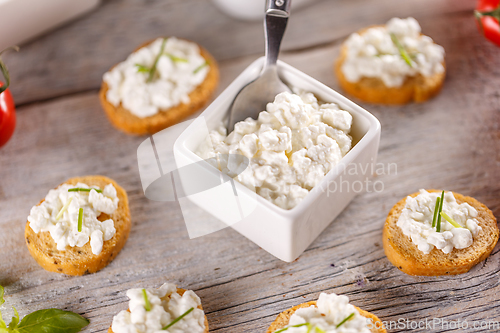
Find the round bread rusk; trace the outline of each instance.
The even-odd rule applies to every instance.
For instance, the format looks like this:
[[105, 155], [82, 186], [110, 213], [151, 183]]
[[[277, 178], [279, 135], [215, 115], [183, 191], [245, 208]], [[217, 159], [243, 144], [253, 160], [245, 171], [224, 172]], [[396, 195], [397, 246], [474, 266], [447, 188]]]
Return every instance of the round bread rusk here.
[[[425, 254], [417, 248], [417, 245], [411, 241], [410, 237], [404, 235], [401, 229], [397, 226], [397, 222], [406, 202], [406, 198], [402, 199], [390, 210], [383, 229], [383, 246], [386, 256], [392, 264], [405, 273], [410, 275], [423, 276], [453, 275], [467, 272], [478, 263], [486, 259], [490, 254], [494, 248], [499, 238], [499, 230], [496, 219], [492, 212], [486, 206], [475, 199], [458, 193], [452, 192], [458, 204], [466, 202], [478, 211], [477, 221], [482, 230], [477, 237], [475, 237], [471, 246], [463, 249], [454, 249], [448, 255], [436, 248], [432, 249], [429, 254]], [[441, 192], [441, 190], [426, 190], [429, 192]], [[412, 197], [418, 196], [419, 192], [409, 195]]]
[[[435, 96], [440, 92], [446, 76], [446, 71], [429, 77], [419, 74], [411, 77], [407, 77], [403, 84], [399, 87], [387, 87], [380, 78], [363, 77], [357, 82], [352, 82], [348, 81], [342, 71], [341, 67], [347, 56], [347, 48], [344, 43], [341, 48], [339, 56], [335, 62], [334, 71], [338, 79], [341, 88], [351, 95], [363, 101], [371, 103], [394, 105], [401, 105], [413, 102], [424, 102]], [[365, 30], [378, 26], [372, 26], [359, 31], [358, 34], [363, 34]], [[445, 62], [443, 61], [443, 65], [445, 68]]]
[[[95, 185], [101, 188], [111, 183], [116, 189], [119, 200], [118, 207], [113, 214], [109, 215], [102, 212], [98, 219], [102, 221], [110, 218], [113, 219], [116, 232], [114, 236], [109, 241], [104, 241], [102, 251], [97, 255], [93, 254], [91, 248], [90, 241], [86, 243], [83, 247], [68, 247], [63, 251], [59, 251], [55, 242], [49, 232], [39, 232], [37, 235], [32, 229], [27, 221], [25, 231], [25, 238], [28, 249], [31, 255], [37, 262], [41, 266], [48, 271], [78, 276], [97, 272], [107, 266], [118, 254], [128, 239], [131, 225], [127, 192], [113, 180], [103, 176], [85, 176], [72, 178], [62, 184], [68, 184], [75, 185], [79, 182], [84, 183], [90, 186]], [[42, 200], [39, 205], [44, 201]]]
[[[137, 135], [153, 134], [179, 122], [193, 114], [207, 104], [217, 87], [219, 80], [219, 71], [217, 63], [210, 53], [199, 45], [200, 53], [206, 60], [210, 69], [204, 81], [199, 85], [189, 94], [190, 102], [187, 104], [183, 103], [165, 110], [162, 110], [156, 114], [145, 118], [140, 118], [133, 114], [122, 106], [122, 104], [116, 107], [106, 100], [106, 95], [109, 86], [103, 81], [99, 94], [101, 104], [113, 126], [118, 129], [126, 133]], [[154, 41], [149, 41], [136, 49], [135, 51], [152, 43]]]
[[[286, 327], [289, 323], [291, 317], [298, 309], [302, 308], [306, 308], [312, 306], [316, 306], [316, 301], [312, 301], [300, 304], [289, 309], [279, 314], [273, 323], [269, 327], [265, 333], [273, 333], [281, 329]], [[374, 326], [370, 331], [373, 333], [386, 333], [386, 331], [381, 320], [378, 317], [371, 313], [363, 310], [355, 306], [356, 310], [364, 317], [368, 319], [371, 319]]]
[[[209, 331], [208, 321], [206, 315], [205, 316], [205, 329], [204, 333], [208, 333]], [[182, 296], [186, 291], [185, 289], [177, 288], [177, 293]], [[108, 333], [114, 333], [111, 326], [110, 326], [108, 330]], [[203, 308], [200, 304], [200, 306], [198, 306], [198, 309], [203, 310]], [[129, 311], [129, 310], [130, 309], [126, 310]]]

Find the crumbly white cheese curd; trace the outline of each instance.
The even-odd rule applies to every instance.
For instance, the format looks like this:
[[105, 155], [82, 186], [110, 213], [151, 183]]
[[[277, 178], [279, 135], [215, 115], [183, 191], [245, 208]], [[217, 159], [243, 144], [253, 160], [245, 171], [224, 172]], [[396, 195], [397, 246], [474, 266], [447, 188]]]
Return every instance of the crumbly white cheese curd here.
[[[364, 77], [381, 79], [387, 87], [400, 87], [404, 82], [406, 78], [419, 74], [428, 77], [445, 72], [443, 64], [445, 52], [443, 47], [434, 43], [430, 37], [421, 34], [421, 27], [414, 18], [410, 17], [406, 19], [393, 18], [384, 26], [370, 28], [360, 34], [354, 32], [345, 43], [347, 53], [341, 69], [347, 80], [354, 83]], [[391, 35], [392, 33], [409, 55], [411, 65], [403, 58]]]
[[[349, 112], [340, 109], [338, 105], [331, 103], [320, 104], [312, 93], [300, 92], [296, 94], [284, 92], [276, 96], [274, 102], [267, 104], [266, 110], [259, 113], [257, 120], [250, 118], [235, 124], [234, 131], [227, 136], [225, 126], [212, 131], [207, 139], [197, 150], [197, 154], [204, 159], [212, 158], [220, 154], [241, 154], [249, 159], [249, 166], [235, 177], [236, 180], [283, 209], [290, 209], [296, 206], [342, 158], [351, 148], [352, 139], [348, 134], [351, 128], [352, 116]], [[228, 169], [221, 170], [233, 177]]]
[[[112, 184], [106, 185], [102, 191], [102, 193], [98, 193], [95, 189], [101, 190], [96, 186], [89, 186], [83, 183], [79, 183], [75, 185], [65, 184], [60, 185], [57, 189], [51, 189], [41, 204], [32, 207], [28, 219], [31, 229], [36, 233], [48, 231], [55, 242], [58, 250], [64, 251], [67, 246], [74, 247], [82, 247], [90, 241], [92, 253], [98, 255], [102, 250], [104, 241], [110, 240], [115, 235], [116, 231], [113, 219], [108, 219], [102, 222], [97, 219], [103, 213], [110, 215], [117, 209], [119, 200], [116, 190]], [[82, 221], [82, 228], [80, 232], [78, 230], [78, 221], [80, 208], [83, 208]], [[91, 189], [90, 191], [69, 192], [68, 189], [78, 188]]]
[[[126, 292], [129, 299], [129, 311], [124, 310], [120, 312], [113, 318], [112, 329], [114, 333], [203, 333], [205, 330], [205, 322], [204, 311], [198, 308], [201, 304], [200, 298], [192, 291], [188, 290], [182, 296], [177, 293], [177, 289], [175, 285], [167, 282], [158, 289], [145, 289], [150, 306], [150, 310], [146, 311], [146, 302], [142, 289], [131, 289]], [[194, 309], [180, 320], [166, 330], [161, 330], [164, 328], [189, 310], [190, 308]]]
[[401, 229], [406, 236], [410, 237], [412, 242], [416, 244], [419, 250], [427, 254], [435, 247], [445, 253], [450, 253], [454, 248], [459, 249], [463, 249], [469, 247], [473, 242], [473, 238], [478, 236], [482, 229], [478, 224], [476, 217], [479, 215], [476, 209], [467, 203], [458, 204], [452, 192], [445, 192], [442, 211], [458, 223], [462, 228], [455, 227], [443, 218], [441, 218], [440, 233], [432, 225], [437, 196], [438, 197], [442, 196], [440, 192], [431, 192], [421, 189], [419, 194], [413, 198], [409, 196], [406, 199], [406, 203], [401, 213], [397, 222], [397, 226]]
[[[341, 295], [321, 293], [317, 302], [317, 306], [312, 306], [305, 308], [301, 308], [295, 311], [290, 318], [288, 326], [287, 333], [297, 333], [320, 332], [316, 328], [320, 328], [323, 332], [334, 333], [370, 333], [368, 326], [368, 319], [362, 316], [359, 312], [353, 305], [349, 304], [349, 300], [347, 296]], [[290, 327], [305, 323], [311, 324], [298, 327]], [[348, 320], [344, 321], [347, 317]]]
[[148, 82], [149, 73], [145, 71], [139, 71], [139, 67], [148, 69], [152, 68], [159, 53], [164, 39], [160, 38], [131, 54], [125, 61], [120, 63], [104, 75], [103, 79], [109, 87], [106, 96], [107, 101], [117, 107], [121, 104], [126, 109], [139, 118], [143, 118], [155, 115], [159, 112], [181, 104], [190, 102], [189, 94], [199, 85], [203, 82], [209, 70], [209, 65], [204, 66], [206, 59], [201, 55], [199, 46], [195, 43], [173, 37], [169, 37], [166, 41], [162, 54], [159, 58], [156, 68], [156, 73], [152, 81]]

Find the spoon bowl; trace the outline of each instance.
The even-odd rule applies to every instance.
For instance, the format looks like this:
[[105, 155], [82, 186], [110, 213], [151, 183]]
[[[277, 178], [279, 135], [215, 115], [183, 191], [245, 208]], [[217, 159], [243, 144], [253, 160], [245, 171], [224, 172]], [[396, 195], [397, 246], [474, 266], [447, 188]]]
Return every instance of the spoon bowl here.
[[281, 42], [286, 28], [287, 22], [289, 16], [290, 0], [268, 0], [266, 14], [264, 22], [266, 45], [266, 63], [259, 77], [247, 85], [239, 92], [234, 101], [230, 110], [227, 129], [229, 133], [233, 131], [235, 123], [244, 120], [249, 117], [256, 119], [257, 115], [266, 108], [267, 103], [274, 101], [275, 96], [282, 92], [291, 92], [290, 88], [282, 82], [278, 74], [277, 67], [277, 61]]

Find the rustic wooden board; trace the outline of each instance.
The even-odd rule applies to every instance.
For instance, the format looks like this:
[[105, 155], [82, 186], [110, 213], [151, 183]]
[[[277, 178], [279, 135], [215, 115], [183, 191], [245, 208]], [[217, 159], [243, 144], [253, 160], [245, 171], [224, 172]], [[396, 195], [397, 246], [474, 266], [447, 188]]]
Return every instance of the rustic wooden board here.
[[[0, 151], [0, 284], [6, 287], [6, 307], [2, 308], [5, 319], [12, 315], [9, 305], [15, 305], [21, 316], [38, 309], [54, 307], [77, 312], [92, 320], [85, 332], [105, 332], [117, 312], [127, 307], [126, 290], [133, 287], [157, 287], [167, 280], [196, 291], [202, 299], [212, 332], [264, 332], [278, 313], [296, 304], [316, 299], [321, 291], [347, 294], [354, 304], [376, 314], [383, 320], [423, 320], [437, 317], [449, 320], [499, 320], [499, 294], [500, 246], [496, 247], [491, 256], [467, 274], [448, 277], [410, 277], [395, 268], [386, 260], [381, 244], [382, 226], [389, 210], [400, 198], [421, 188], [444, 188], [473, 196], [491, 208], [496, 216], [500, 216], [500, 95], [498, 91], [500, 72], [499, 50], [478, 37], [474, 23], [465, 12], [422, 20], [425, 31], [446, 48], [448, 75], [442, 94], [427, 103], [396, 107], [362, 105], [378, 117], [383, 125], [379, 161], [387, 168], [372, 180], [383, 182], [384, 191], [361, 193], [318, 238], [300, 258], [292, 263], [281, 262], [229, 228], [194, 240], [188, 239], [178, 204], [151, 202], [143, 196], [137, 167], [136, 149], [145, 138], [131, 137], [114, 130], [104, 117], [95, 91], [76, 93], [70, 96], [24, 106], [19, 109], [17, 130], [11, 142]], [[102, 174], [114, 178], [128, 191], [133, 225], [129, 240], [114, 262], [97, 274], [80, 277], [70, 277], [44, 271], [31, 258], [24, 243], [23, 230], [30, 208], [44, 196], [48, 190], [70, 177], [85, 174]], [[338, 53], [339, 45], [334, 42], [321, 47], [283, 53], [283, 60], [337, 89], [337, 84], [331, 70], [333, 60]], [[221, 61], [222, 89], [257, 56], [250, 55]], [[29, 52], [58, 53], [51, 50], [48, 36], [28, 47]], [[74, 57], [68, 54], [58, 60], [63, 68], [74, 60], [94, 66], [87, 53]], [[462, 332], [466, 330], [422, 329], [414, 332]], [[59, 88], [53, 86], [33, 95], [36, 99]], [[109, 1], [105, 5], [118, 7], [122, 4], [126, 10], [128, 2]], [[75, 28], [71, 25], [55, 33], [64, 35]], [[184, 6], [179, 0], [174, 7], [182, 14]], [[397, 172], [386, 170], [390, 164], [397, 165]], [[335, 6], [320, 2], [321, 10]], [[59, 93], [86, 86], [76, 85]], [[35, 84], [26, 78], [26, 87]], [[62, 88], [71, 82], [59, 82]], [[335, 1], [346, 6], [348, 1]], [[74, 24], [83, 24], [90, 17]]]
[[[102, 5], [97, 11], [23, 46], [19, 54], [6, 54], [5, 59], [11, 69], [14, 85], [12, 90], [17, 103], [27, 103], [95, 89], [99, 87], [103, 73], [126, 56], [144, 41], [167, 35], [181, 37], [193, 40], [204, 46], [219, 60], [233, 59], [240, 56], [263, 53], [263, 23], [238, 21], [223, 15], [209, 0], [104, 0]], [[442, 1], [426, 0], [375, 0], [309, 0], [309, 5], [293, 12], [283, 44], [285, 50], [301, 49], [332, 42], [368, 25], [383, 23], [393, 16], [405, 17], [411, 15], [420, 20], [433, 20], [440, 15], [462, 11], [471, 11], [473, 4], [467, 0]], [[190, 18], [187, 25], [186, 17]]]

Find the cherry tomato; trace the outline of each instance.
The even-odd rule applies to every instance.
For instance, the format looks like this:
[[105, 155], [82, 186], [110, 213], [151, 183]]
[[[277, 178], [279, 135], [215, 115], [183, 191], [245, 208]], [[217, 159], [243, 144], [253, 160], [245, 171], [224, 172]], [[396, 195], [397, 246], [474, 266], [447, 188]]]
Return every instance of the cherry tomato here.
[[[0, 94], [0, 147], [6, 144], [14, 132], [16, 120], [15, 107], [13, 99], [9, 89], [8, 89], [1, 93]], [[4, 86], [0, 81], [0, 87]]]
[[475, 14], [476, 20], [478, 24], [479, 29], [488, 40], [489, 40], [500, 47], [500, 0], [479, 0], [476, 7]]

